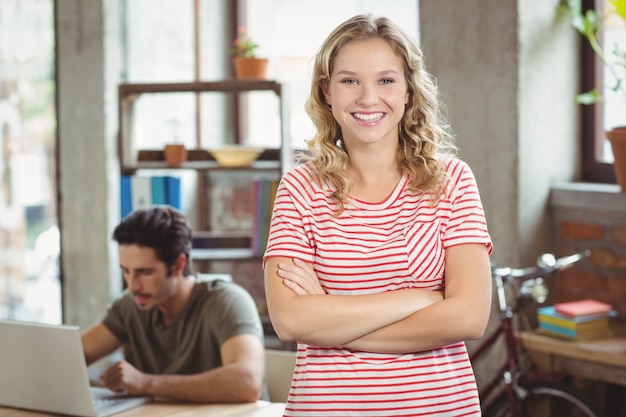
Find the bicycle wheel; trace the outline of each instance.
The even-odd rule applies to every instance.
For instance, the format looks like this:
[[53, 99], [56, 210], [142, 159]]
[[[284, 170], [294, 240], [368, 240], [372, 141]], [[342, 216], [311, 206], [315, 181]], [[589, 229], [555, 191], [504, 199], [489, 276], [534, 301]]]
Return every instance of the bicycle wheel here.
[[[605, 417], [604, 413], [581, 391], [568, 385], [556, 383], [534, 383], [520, 387], [520, 393], [516, 406], [515, 417]], [[505, 392], [485, 412], [484, 417], [508, 417], [512, 416]]]

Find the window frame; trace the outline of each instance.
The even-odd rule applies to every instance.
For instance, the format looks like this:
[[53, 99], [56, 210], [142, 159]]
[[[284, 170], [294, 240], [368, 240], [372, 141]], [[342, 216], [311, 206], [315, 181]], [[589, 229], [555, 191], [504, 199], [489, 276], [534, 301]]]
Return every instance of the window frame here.
[[[604, 106], [602, 102], [588, 105], [581, 105], [581, 116], [580, 125], [582, 140], [582, 177], [583, 181], [614, 184], [617, 182], [612, 163], [600, 161], [597, 156], [601, 151], [605, 139], [604, 118]], [[581, 36], [580, 58], [581, 62], [581, 91], [588, 91], [597, 87], [599, 91], [603, 91], [604, 78], [603, 74], [604, 66], [587, 41]], [[583, 10], [594, 9], [601, 11], [602, 7], [602, 0], [583, 0]]]

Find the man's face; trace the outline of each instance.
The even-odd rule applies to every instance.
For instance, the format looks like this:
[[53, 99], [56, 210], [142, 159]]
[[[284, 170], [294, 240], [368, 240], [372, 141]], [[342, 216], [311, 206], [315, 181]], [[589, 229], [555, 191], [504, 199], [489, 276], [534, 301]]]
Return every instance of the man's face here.
[[128, 290], [132, 293], [138, 307], [142, 310], [148, 310], [161, 305], [171, 298], [175, 293], [175, 279], [168, 275], [166, 264], [158, 259], [154, 249], [133, 244], [121, 244], [119, 248], [120, 265]]

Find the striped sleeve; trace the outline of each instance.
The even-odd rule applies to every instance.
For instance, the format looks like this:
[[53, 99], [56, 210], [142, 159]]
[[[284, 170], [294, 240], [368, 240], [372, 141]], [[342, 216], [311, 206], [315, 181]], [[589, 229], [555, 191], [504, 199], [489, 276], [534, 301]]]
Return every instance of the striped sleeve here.
[[476, 180], [470, 168], [464, 161], [454, 159], [448, 162], [449, 181], [447, 194], [450, 202], [451, 211], [447, 226], [442, 239], [444, 247], [470, 243], [484, 243], [487, 247], [490, 254], [493, 250], [492, 242], [488, 231], [486, 219], [477, 184]]
[[311, 174], [307, 165], [302, 165], [288, 172], [283, 176], [277, 190], [274, 205], [267, 247], [263, 262], [263, 268], [268, 257], [282, 256], [287, 257], [297, 257], [308, 262], [313, 262], [314, 256], [313, 244], [315, 240], [304, 223], [310, 206], [312, 190], [311, 185]]

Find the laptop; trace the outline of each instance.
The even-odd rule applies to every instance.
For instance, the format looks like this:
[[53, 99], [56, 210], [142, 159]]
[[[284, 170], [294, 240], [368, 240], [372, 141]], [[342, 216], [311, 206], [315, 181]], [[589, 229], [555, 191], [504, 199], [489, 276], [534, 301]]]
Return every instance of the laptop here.
[[129, 395], [112, 391], [102, 387], [94, 387], [90, 386], [80, 335], [79, 326], [60, 325], [0, 320], [0, 406], [19, 408], [73, 416], [92, 417], [106, 417], [141, 405], [151, 401], [151, 397]]

